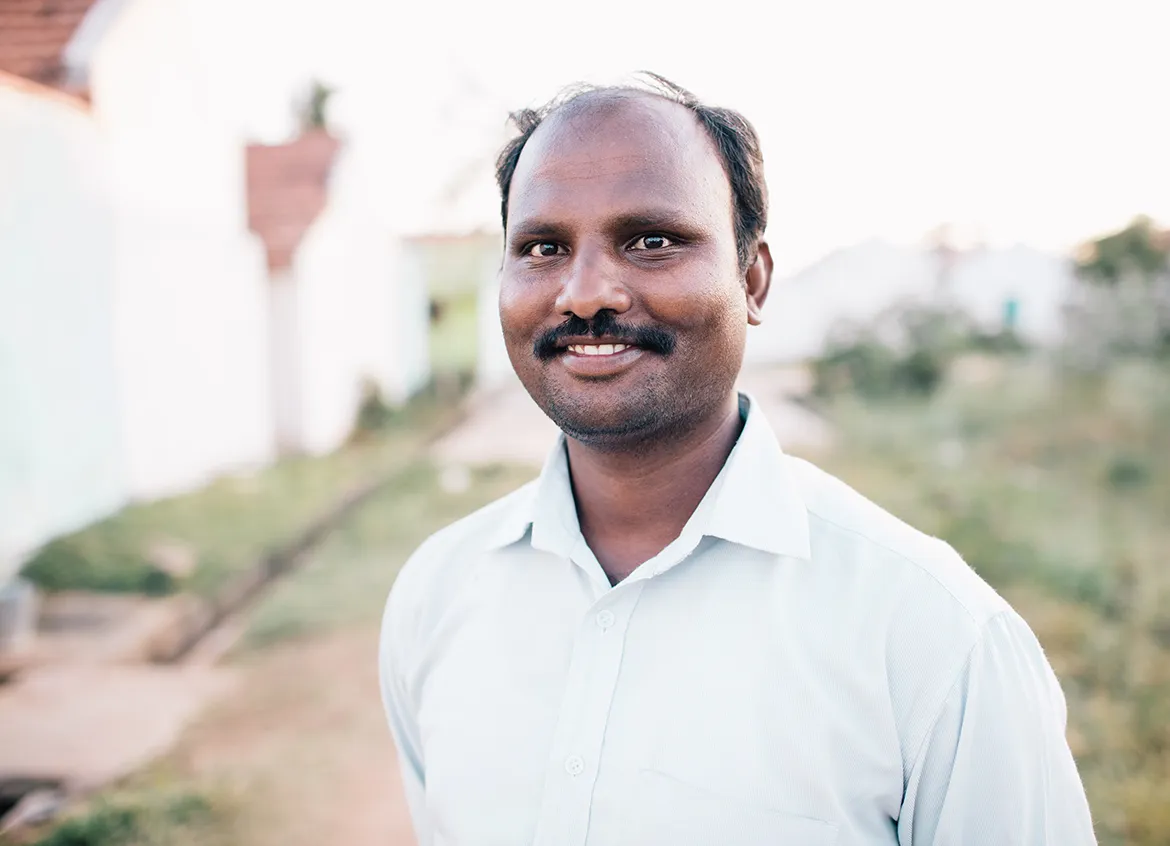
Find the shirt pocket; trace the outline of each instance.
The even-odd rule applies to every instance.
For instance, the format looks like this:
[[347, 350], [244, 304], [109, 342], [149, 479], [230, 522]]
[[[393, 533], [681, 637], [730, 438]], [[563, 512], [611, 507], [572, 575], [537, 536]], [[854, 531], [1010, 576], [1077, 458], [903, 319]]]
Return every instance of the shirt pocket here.
[[802, 846], [834, 846], [838, 837], [838, 825], [827, 821], [777, 810], [755, 804], [751, 800], [725, 797], [653, 769], [644, 769], [639, 774], [635, 805], [637, 838], [630, 840], [640, 846]]

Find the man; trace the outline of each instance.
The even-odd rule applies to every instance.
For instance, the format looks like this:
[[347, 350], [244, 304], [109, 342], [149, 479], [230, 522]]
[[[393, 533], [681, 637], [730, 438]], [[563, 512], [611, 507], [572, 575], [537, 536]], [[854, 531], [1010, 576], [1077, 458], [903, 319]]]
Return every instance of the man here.
[[564, 433], [535, 482], [429, 538], [406, 565], [389, 597], [381, 646], [383, 694], [420, 843], [560, 846], [961, 844], [1078, 846], [1095, 843], [1086, 799], [1064, 736], [1065, 704], [1059, 685], [1029, 627], [944, 543], [907, 526], [808, 463], [785, 457], [755, 403], [735, 391], [748, 324], [759, 324], [773, 266], [764, 233], [767, 199], [758, 140], [750, 124], [735, 112], [703, 106], [689, 93], [655, 76], [656, 90], [594, 89], [517, 117], [521, 135], [503, 150], [498, 168], [505, 236], [499, 311], [511, 362], [530, 395]]

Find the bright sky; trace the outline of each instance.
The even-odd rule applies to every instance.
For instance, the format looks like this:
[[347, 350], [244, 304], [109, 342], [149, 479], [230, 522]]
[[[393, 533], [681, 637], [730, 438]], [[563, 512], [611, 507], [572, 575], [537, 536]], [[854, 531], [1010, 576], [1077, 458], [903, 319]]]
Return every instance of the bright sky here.
[[[246, 93], [254, 125], [259, 132], [281, 132], [290, 91], [316, 73], [343, 89], [335, 113], [393, 201], [390, 216], [403, 227], [458, 169], [495, 151], [507, 109], [541, 102], [567, 82], [612, 81], [640, 68], [653, 69], [688, 87], [711, 103], [738, 107], [755, 123], [763, 139], [773, 206], [769, 234], [782, 269], [798, 268], [836, 247], [877, 236], [911, 241], [945, 220], [978, 227], [993, 244], [1018, 241], [1057, 250], [1144, 213], [1170, 224], [1170, 3], [1165, 0], [979, 0], [972, 2], [893, 0], [639, 4], [623, 0], [593, 0], [572, 5], [503, 0], [409, 5], [369, 0], [237, 0], [232, 6], [242, 39], [253, 47]], [[265, 44], [263, 68], [253, 49]]]

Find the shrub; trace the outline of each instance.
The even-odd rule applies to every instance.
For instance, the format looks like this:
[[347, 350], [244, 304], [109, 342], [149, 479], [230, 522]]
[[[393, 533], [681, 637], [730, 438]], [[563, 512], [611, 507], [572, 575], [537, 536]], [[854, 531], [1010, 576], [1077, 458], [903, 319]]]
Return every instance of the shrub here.
[[1151, 482], [1151, 471], [1144, 459], [1131, 455], [1121, 455], [1114, 458], [1110, 463], [1107, 470], [1107, 480], [1111, 487], [1117, 490], [1127, 490], [1143, 487]]
[[184, 792], [164, 795], [149, 794], [115, 802], [99, 802], [83, 814], [67, 820], [38, 842], [34, 846], [162, 846], [173, 842], [175, 829], [196, 828], [212, 822], [214, 814], [210, 803], [202, 795]]
[[362, 381], [360, 401], [350, 440], [359, 441], [384, 429], [393, 420], [394, 411], [385, 400], [380, 387], [374, 379], [368, 377]]
[[975, 330], [961, 313], [943, 308], [915, 305], [897, 307], [871, 323], [860, 327], [842, 327], [831, 341], [825, 355], [813, 364], [816, 391], [823, 396], [848, 391], [873, 399], [894, 395], [929, 396], [941, 385], [950, 365], [959, 353], [972, 347]]
[[22, 569], [22, 575], [47, 592], [69, 589], [84, 589], [108, 592], [133, 592], [156, 596], [169, 594], [176, 589], [176, 580], [173, 576], [146, 560], [138, 551], [114, 544], [106, 545], [100, 550], [88, 549], [84, 536], [79, 533], [52, 540], [40, 549]]

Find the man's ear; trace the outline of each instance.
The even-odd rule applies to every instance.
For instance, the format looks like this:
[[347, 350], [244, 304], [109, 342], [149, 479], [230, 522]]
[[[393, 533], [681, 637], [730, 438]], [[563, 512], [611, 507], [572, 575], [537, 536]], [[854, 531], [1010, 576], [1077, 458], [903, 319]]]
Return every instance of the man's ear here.
[[745, 280], [745, 292], [748, 309], [748, 321], [750, 325], [759, 325], [762, 321], [762, 308], [769, 292], [773, 270], [773, 261], [768, 243], [762, 240], [758, 244], [757, 257], [746, 273]]

